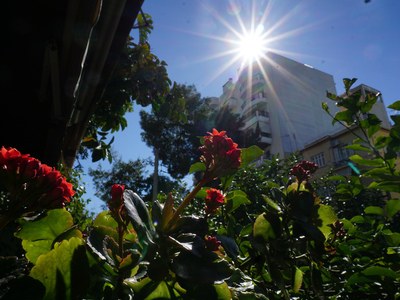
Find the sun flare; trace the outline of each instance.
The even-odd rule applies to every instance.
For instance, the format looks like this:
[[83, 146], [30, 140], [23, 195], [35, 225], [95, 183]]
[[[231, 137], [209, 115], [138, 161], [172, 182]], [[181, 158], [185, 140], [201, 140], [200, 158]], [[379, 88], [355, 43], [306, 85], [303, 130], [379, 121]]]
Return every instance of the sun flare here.
[[245, 32], [240, 38], [238, 42], [238, 50], [237, 48], [239, 54], [244, 60], [251, 61], [257, 60], [264, 55], [267, 50], [266, 43], [267, 45], [267, 40], [262, 36], [263, 26], [259, 25], [255, 31]]

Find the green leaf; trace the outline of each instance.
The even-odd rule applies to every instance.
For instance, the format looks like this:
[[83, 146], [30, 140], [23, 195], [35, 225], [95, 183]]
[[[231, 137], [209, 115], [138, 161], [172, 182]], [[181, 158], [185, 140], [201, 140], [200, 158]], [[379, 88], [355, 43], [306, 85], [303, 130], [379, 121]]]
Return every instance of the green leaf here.
[[278, 212], [282, 211], [281, 210], [281, 208], [273, 201], [268, 197], [266, 195], [262, 195], [265, 200], [270, 207], [271, 207]]
[[185, 294], [185, 299], [201, 300], [207, 299], [230, 300], [232, 299], [232, 296], [229, 287], [225, 281], [224, 283], [216, 285], [206, 285], [202, 286], [196, 285], [191, 289], [188, 289], [186, 295]]
[[118, 227], [118, 224], [110, 214], [109, 211], [104, 211], [100, 213], [99, 213], [95, 220], [94, 221], [93, 226], [102, 226], [109, 227], [115, 229]]
[[243, 204], [251, 204], [250, 200], [247, 197], [246, 193], [243, 193], [245, 192], [238, 190], [236, 190], [231, 192], [226, 195], [226, 212], [229, 213], [230, 213], [236, 209]]
[[[331, 93], [327, 91], [326, 92], [326, 97], [332, 100], [337, 100], [337, 96], [336, 95]], [[325, 109], [324, 107], [323, 105], [323, 109]]]
[[390, 118], [392, 119], [395, 124], [395, 125], [399, 125], [400, 123], [400, 115], [391, 115]]
[[324, 110], [329, 114], [330, 111], [328, 106], [326, 102], [322, 102], [322, 109]]
[[145, 244], [149, 245], [154, 244], [154, 240], [157, 235], [152, 221], [151, 220], [150, 215], [144, 202], [137, 194], [130, 190], [125, 190], [123, 195], [124, 197], [124, 202], [128, 217], [138, 235], [139, 240]]
[[181, 278], [189, 281], [198, 285], [216, 284], [220, 284], [222, 283], [231, 276], [233, 271], [227, 261], [220, 259], [218, 255], [210, 251], [206, 251], [202, 258], [200, 258], [186, 251], [181, 251], [174, 259], [171, 266], [174, 273]]
[[351, 220], [350, 218], [350, 222], [355, 223], [364, 223], [365, 221], [363, 217], [359, 215], [356, 216], [354, 216]]
[[396, 214], [400, 209], [400, 200], [398, 199], [392, 199], [387, 202], [385, 207], [388, 218], [390, 218]]
[[396, 232], [395, 233], [385, 234], [384, 233], [384, 237], [389, 246], [394, 247], [398, 247], [400, 243], [400, 233]]
[[343, 82], [345, 86], [346, 91], [349, 91], [351, 87], [357, 80], [357, 78], [353, 78], [351, 79], [347, 78], [343, 78]]
[[135, 299], [151, 300], [162, 299], [180, 299], [178, 290], [169, 285], [166, 281], [156, 281], [151, 279], [147, 277], [139, 282], [131, 282], [127, 280], [124, 281], [132, 288], [135, 293]]
[[272, 226], [266, 216], [266, 213], [262, 213], [264, 214], [259, 215], [256, 220], [253, 227], [253, 234], [255, 239], [259, 241], [262, 241], [268, 243], [271, 238], [275, 238], [276, 236]]
[[197, 198], [203, 199], [207, 197], [208, 196], [207, 191], [208, 189], [209, 191], [210, 187], [204, 187], [194, 196]]
[[387, 136], [383, 136], [381, 135], [377, 137], [376, 137], [374, 142], [374, 146], [376, 149], [380, 149], [386, 147], [392, 140], [392, 138]]
[[189, 174], [191, 174], [195, 172], [202, 172], [206, 170], [206, 166], [205, 164], [201, 162], [198, 162], [192, 165], [191, 166], [189, 170]]
[[349, 125], [353, 124], [354, 120], [352, 112], [348, 110], [344, 110], [346, 111], [341, 111], [336, 113], [334, 119], [332, 120], [332, 124], [334, 124], [339, 121], [343, 121], [347, 123]]
[[338, 220], [338, 218], [335, 212], [332, 207], [327, 205], [320, 204], [316, 206], [315, 206], [312, 217], [313, 222], [324, 235], [326, 240], [327, 239], [332, 230], [332, 229], [331, 225]]
[[333, 175], [335, 176], [331, 176], [327, 179], [330, 180], [335, 180], [340, 181], [345, 183], [346, 181], [347, 183], [347, 179], [343, 176], [337, 175]]
[[36, 266], [33, 267], [31, 271], [30, 276], [42, 282], [46, 289], [45, 300], [60, 299], [82, 299], [85, 297], [90, 281], [88, 259], [86, 255], [86, 250], [83, 240], [76, 238], [71, 238], [69, 241], [63, 241], [60, 245], [56, 244], [54, 250], [45, 255], [40, 256], [37, 260]]
[[384, 215], [383, 209], [381, 207], [373, 206], [369, 206], [365, 208], [364, 211], [367, 214]]
[[264, 151], [260, 149], [260, 148], [254, 145], [247, 148], [241, 149], [241, 154], [240, 159], [241, 157], [241, 163], [240, 168], [243, 168], [247, 166], [255, 160], [255, 159], [260, 157], [263, 156], [264, 152]]
[[299, 268], [295, 267], [295, 273], [294, 277], [293, 292], [295, 293], [299, 292], [300, 289], [303, 281], [303, 273]]
[[379, 158], [373, 159], [364, 159], [358, 155], [354, 155], [350, 157], [349, 158], [349, 159], [361, 165], [368, 166], [383, 167], [384, 165], [383, 159]]
[[394, 110], [400, 110], [400, 100], [396, 101], [387, 107]]
[[73, 225], [73, 219], [69, 212], [64, 209], [55, 209], [49, 211], [45, 217], [32, 222], [25, 221], [24, 219], [20, 219], [21, 229], [15, 233], [15, 236], [22, 239], [22, 245], [26, 252], [26, 256], [34, 265], [37, 259], [40, 255], [48, 253], [52, 248], [55, 241], [59, 241], [60, 236], [64, 234], [63, 239], [67, 240], [73, 237], [81, 238], [82, 234], [79, 230], [75, 228], [70, 229]]
[[367, 147], [363, 146], [359, 144], [353, 144], [351, 145], [343, 147], [346, 149], [351, 149], [357, 151], [364, 151], [369, 153], [373, 153], [373, 150]]
[[367, 276], [383, 276], [395, 279], [399, 278], [399, 275], [394, 271], [388, 268], [383, 267], [379, 266], [371, 266], [364, 270], [362, 273]]

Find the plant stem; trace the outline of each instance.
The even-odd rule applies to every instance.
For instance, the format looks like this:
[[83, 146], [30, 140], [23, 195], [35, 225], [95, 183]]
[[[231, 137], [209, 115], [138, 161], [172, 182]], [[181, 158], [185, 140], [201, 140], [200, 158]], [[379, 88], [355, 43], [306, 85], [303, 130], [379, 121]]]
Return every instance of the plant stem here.
[[183, 211], [200, 190], [208, 181], [209, 180], [206, 180], [202, 179], [197, 185], [186, 197], [174, 213], [172, 217], [167, 226], [167, 230], [169, 230], [174, 226], [177, 221], [179, 217]]

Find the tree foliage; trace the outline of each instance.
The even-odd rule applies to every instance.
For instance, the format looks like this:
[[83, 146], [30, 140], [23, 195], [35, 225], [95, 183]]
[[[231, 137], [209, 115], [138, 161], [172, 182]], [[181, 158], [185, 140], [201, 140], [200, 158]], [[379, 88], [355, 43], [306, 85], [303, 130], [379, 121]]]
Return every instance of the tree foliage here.
[[[167, 168], [170, 175], [175, 178], [183, 178], [188, 172], [190, 167], [198, 158], [200, 153], [198, 149], [200, 145], [198, 135], [204, 135], [206, 131], [203, 120], [207, 119], [210, 113], [210, 109], [205, 98], [201, 98], [194, 85], [176, 85], [169, 96], [159, 110], [148, 113], [144, 111], [140, 111], [140, 125], [144, 131], [141, 133], [143, 141], [150, 147], [159, 150], [160, 159]], [[186, 117], [180, 119], [177, 111], [186, 112]], [[173, 111], [176, 115], [170, 115]]]
[[[151, 163], [149, 159], [144, 159], [130, 160], [127, 162], [123, 161], [121, 157], [117, 157], [111, 166], [111, 169], [106, 170], [100, 165], [95, 169], [89, 169], [89, 175], [92, 177], [96, 191], [95, 195], [106, 203], [109, 198], [111, 187], [115, 184], [123, 185], [128, 189], [135, 191], [142, 198], [147, 201], [151, 201], [151, 194], [153, 182], [153, 175], [148, 173], [147, 169]], [[169, 193], [172, 189], [177, 187], [178, 183], [167, 176], [159, 176], [158, 192]]]

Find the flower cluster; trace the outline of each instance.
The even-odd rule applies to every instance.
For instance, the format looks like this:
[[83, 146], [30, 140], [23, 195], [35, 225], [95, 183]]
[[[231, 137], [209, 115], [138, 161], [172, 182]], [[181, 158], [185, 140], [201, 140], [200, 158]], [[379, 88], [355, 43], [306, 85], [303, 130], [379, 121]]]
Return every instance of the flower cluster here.
[[318, 167], [319, 166], [312, 162], [310, 162], [303, 160], [303, 161], [293, 167], [289, 172], [289, 174], [294, 176], [296, 177], [298, 182], [300, 183], [304, 181], [307, 181], [318, 168]]
[[205, 206], [206, 204], [205, 211], [206, 215], [209, 215], [216, 211], [223, 202], [224, 204], [224, 201], [225, 197], [221, 194], [219, 190], [212, 188], [206, 191], [208, 195], [205, 199]]
[[211, 251], [218, 251], [220, 247], [221, 243], [222, 242], [218, 241], [216, 237], [214, 237], [208, 236], [206, 240], [205, 241], [206, 249], [210, 250]]
[[9, 213], [20, 216], [24, 213], [36, 210], [45, 209], [62, 208], [70, 199], [75, 193], [72, 188], [72, 184], [68, 183], [60, 172], [42, 163], [38, 160], [26, 154], [22, 155], [19, 151], [14, 148], [8, 148], [2, 147], [0, 151], [0, 179], [10, 191], [11, 199], [4, 204], [8, 207], [3, 207], [3, 214]]
[[209, 136], [205, 136], [205, 142], [204, 146], [198, 148], [204, 152], [204, 153], [201, 159], [205, 164], [206, 166], [205, 176], [208, 178], [213, 179], [220, 176], [223, 177], [235, 171], [237, 171], [241, 163], [240, 154], [241, 156], [241, 150], [237, 148], [238, 145], [225, 135], [225, 131], [218, 132], [216, 129], [213, 129], [213, 133], [209, 133]]

